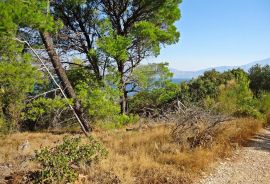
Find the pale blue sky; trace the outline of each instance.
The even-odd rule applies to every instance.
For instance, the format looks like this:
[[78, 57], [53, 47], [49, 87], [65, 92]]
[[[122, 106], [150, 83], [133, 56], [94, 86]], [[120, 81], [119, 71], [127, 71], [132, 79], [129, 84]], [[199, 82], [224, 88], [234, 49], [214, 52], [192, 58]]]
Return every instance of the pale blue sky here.
[[231, 65], [240, 65], [270, 57], [270, 0], [184, 0], [180, 7], [182, 14], [181, 20], [176, 23], [177, 27], [181, 34], [180, 42], [172, 46], [168, 46], [161, 50], [161, 55], [157, 58], [151, 58], [147, 60], [161, 62], [165, 61], [170, 63], [170, 67], [176, 68], [180, 70], [194, 70], [216, 66]]

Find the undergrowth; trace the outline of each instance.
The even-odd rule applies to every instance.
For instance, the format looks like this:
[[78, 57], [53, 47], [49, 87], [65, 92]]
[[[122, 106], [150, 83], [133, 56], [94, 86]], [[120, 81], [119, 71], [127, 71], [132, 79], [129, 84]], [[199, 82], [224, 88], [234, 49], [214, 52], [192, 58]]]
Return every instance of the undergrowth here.
[[54, 183], [63, 182], [61, 183], [74, 182], [78, 177], [78, 170], [81, 166], [85, 165], [89, 165], [93, 162], [97, 161], [101, 157], [107, 155], [107, 151], [103, 147], [103, 146], [92, 138], [88, 138], [87, 143], [81, 144], [81, 137], [73, 138], [69, 138], [65, 137], [63, 143], [51, 149], [47, 148], [43, 148], [42, 150], [38, 152], [36, 150], [36, 155], [35, 160], [41, 164], [42, 168], [40, 172], [39, 176], [36, 180], [37, 183]]
[[[191, 183], [199, 177], [202, 172], [208, 172], [211, 164], [215, 163], [219, 159], [230, 157], [234, 149], [242, 145], [246, 144], [248, 139], [256, 133], [264, 125], [261, 121], [245, 118], [224, 123], [219, 127], [211, 144], [190, 149], [182, 149], [180, 145], [173, 141], [171, 134], [171, 125], [161, 125], [141, 131], [131, 131], [127, 132], [122, 129], [103, 131], [105, 130], [97, 130], [93, 133], [93, 137], [102, 143], [99, 143], [92, 139], [80, 138], [69, 138], [61, 139], [66, 135], [55, 135], [47, 133], [34, 133], [12, 134], [4, 140], [0, 140], [0, 159], [3, 164], [5, 160], [14, 165], [19, 165], [22, 161], [18, 155], [17, 147], [26, 139], [29, 140], [30, 147], [21, 153], [27, 156], [31, 156], [35, 150], [48, 145], [51, 148], [45, 148], [37, 153], [36, 160], [40, 163], [41, 168], [31, 164], [24, 168], [25, 171], [34, 171], [40, 168], [40, 174], [36, 181], [39, 183], [74, 183], [78, 184], [87, 183], [152, 183]], [[100, 160], [107, 152], [104, 148], [105, 146], [108, 151], [106, 158]], [[64, 143], [55, 144], [60, 141]]]
[[117, 175], [123, 183], [189, 183], [200, 175], [202, 171], [206, 172], [209, 168], [209, 164], [214, 163], [217, 159], [229, 157], [235, 148], [246, 143], [248, 139], [252, 136], [263, 126], [263, 122], [252, 119], [238, 119], [227, 123], [226, 123], [217, 130], [216, 136], [210, 146], [198, 147], [192, 150], [188, 149], [183, 150], [180, 146], [171, 139], [170, 132], [170, 128], [166, 126], [161, 126], [142, 132], [125, 132], [109, 133], [98, 135], [109, 149], [109, 154], [108, 159], [104, 160], [100, 163], [102, 170], [107, 170], [111, 171]]

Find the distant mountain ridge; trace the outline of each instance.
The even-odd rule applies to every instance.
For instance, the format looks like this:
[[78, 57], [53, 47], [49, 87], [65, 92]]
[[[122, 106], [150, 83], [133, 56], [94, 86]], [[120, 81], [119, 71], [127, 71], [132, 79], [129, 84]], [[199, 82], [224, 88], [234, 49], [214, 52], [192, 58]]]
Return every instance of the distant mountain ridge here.
[[249, 63], [245, 65], [237, 66], [223, 66], [208, 68], [200, 70], [194, 71], [182, 71], [172, 68], [170, 69], [172, 73], [173, 71], [174, 77], [172, 78], [177, 79], [190, 79], [195, 78], [201, 75], [206, 71], [214, 69], [217, 71], [222, 72], [229, 70], [236, 69], [236, 68], [240, 68], [246, 71], [247, 71], [253, 66], [257, 64], [262, 65], [260, 66], [270, 65], [270, 58], [268, 58], [266, 59], [257, 61]]

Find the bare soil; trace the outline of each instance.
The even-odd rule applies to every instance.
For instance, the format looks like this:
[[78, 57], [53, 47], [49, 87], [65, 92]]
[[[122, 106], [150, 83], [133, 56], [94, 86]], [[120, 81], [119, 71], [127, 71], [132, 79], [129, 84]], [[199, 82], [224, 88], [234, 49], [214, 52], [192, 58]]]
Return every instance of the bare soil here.
[[220, 162], [218, 166], [213, 170], [213, 172], [206, 176], [200, 181], [196, 184], [269, 184], [270, 182], [270, 128], [266, 128], [268, 129], [264, 129], [254, 137], [251, 140], [245, 147], [241, 148], [235, 152], [233, 157], [224, 161]]

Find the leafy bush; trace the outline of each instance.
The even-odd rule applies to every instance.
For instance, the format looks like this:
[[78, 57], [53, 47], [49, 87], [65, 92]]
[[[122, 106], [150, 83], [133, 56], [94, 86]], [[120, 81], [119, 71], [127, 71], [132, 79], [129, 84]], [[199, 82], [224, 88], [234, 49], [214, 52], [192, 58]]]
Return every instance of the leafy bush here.
[[266, 125], [269, 125], [270, 123], [270, 113], [269, 111], [266, 115]]
[[[68, 100], [68, 102], [64, 99], [59, 97], [51, 98], [46, 98], [42, 97], [32, 101], [32, 102], [26, 105], [23, 115], [24, 121], [25, 119], [24, 127], [33, 129], [40, 128], [48, 128], [49, 126], [53, 126], [56, 122], [58, 118], [59, 120], [62, 112], [68, 109], [68, 103], [72, 105], [72, 99]], [[63, 116], [62, 118], [62, 122], [64, 120]]]
[[41, 163], [42, 169], [37, 182], [46, 183], [50, 183], [61, 182], [66, 183], [75, 181], [78, 175], [78, 170], [79, 166], [84, 165], [89, 165], [93, 162], [98, 160], [100, 158], [107, 155], [107, 151], [103, 147], [102, 145], [90, 137], [86, 145], [81, 143], [81, 138], [69, 138], [65, 137], [63, 143], [51, 149], [45, 148], [38, 152], [36, 150], [36, 155], [35, 160]]
[[148, 91], [142, 91], [138, 93], [131, 98], [129, 102], [129, 107], [131, 112], [133, 113], [137, 113], [141, 111], [142, 109], [146, 107], [155, 109], [165, 104], [169, 103], [175, 99], [176, 99], [179, 94], [179, 89], [178, 85], [171, 82], [166, 82], [162, 88], [158, 88]]
[[220, 91], [219, 85], [225, 85], [231, 80], [234, 78], [234, 74], [232, 73], [236, 71], [230, 71], [222, 73], [218, 72], [214, 70], [209, 70], [211, 71], [207, 71], [201, 76], [188, 82], [183, 82], [185, 83], [180, 84], [180, 89], [181, 93], [180, 98], [183, 101], [198, 102], [202, 101], [207, 97], [211, 98], [215, 98], [219, 95]]
[[17, 130], [19, 126], [19, 122], [21, 121], [21, 112], [25, 106], [24, 101], [28, 93], [34, 92], [34, 84], [40, 81], [40, 73], [33, 67], [31, 65], [28, 61], [29, 58], [25, 58], [26, 61], [18, 62], [0, 62], [0, 115], [5, 122], [6, 130], [11, 131]]
[[6, 126], [7, 128], [6, 123], [0, 115], [0, 135], [6, 133]]
[[256, 118], [262, 118], [262, 114], [259, 111], [257, 107], [258, 107], [258, 100], [254, 98], [252, 93], [248, 86], [249, 84], [249, 80], [245, 77], [243, 75], [241, 79], [241, 77], [237, 79], [237, 81], [232, 82], [227, 86], [223, 86], [221, 91], [220, 94], [217, 99], [218, 105], [218, 110], [222, 112], [239, 116], [250, 116]]
[[136, 68], [133, 71], [131, 75], [132, 81], [134, 81], [135, 85], [137, 86], [136, 89], [140, 89], [140, 91], [148, 91], [164, 87], [168, 82], [170, 82], [174, 74], [170, 71], [168, 63], [152, 63], [150, 64], [144, 65], [140, 65]]
[[115, 117], [114, 121], [118, 123], [117, 124], [119, 128], [123, 126], [123, 125], [132, 124], [138, 121], [139, 119], [139, 117], [135, 115], [129, 114], [131, 115], [120, 115], [116, 117]]
[[270, 93], [263, 93], [260, 95], [259, 102], [260, 100], [259, 108], [262, 113], [266, 113], [270, 112]]
[[79, 85], [77, 85], [77, 87], [78, 95], [84, 106], [84, 107], [87, 111], [88, 116], [94, 121], [110, 119], [116, 115], [120, 114], [120, 108], [118, 104], [116, 103], [116, 99], [114, 98], [118, 97], [116, 90], [108, 86], [106, 86], [98, 88], [90, 88], [86, 85], [83, 83]]
[[[118, 101], [119, 101], [119, 93], [118, 89], [113, 87], [113, 85], [110, 85], [108, 81], [96, 81], [95, 78], [91, 72], [85, 68], [73, 66], [67, 73], [72, 84], [74, 86], [79, 99], [80, 99], [85, 110], [85, 114], [94, 122], [111, 120], [120, 113], [120, 109]], [[80, 59], [73, 62], [81, 63]]]
[[101, 121], [97, 122], [97, 126], [103, 129], [110, 130], [114, 129], [121, 128], [126, 125], [133, 124], [139, 121], [140, 117], [137, 115], [130, 114], [128, 115], [122, 115], [118, 114], [120, 115], [115, 116], [110, 120], [105, 121]]
[[262, 92], [266, 91], [269, 92], [270, 90], [270, 67], [269, 65], [263, 66], [261, 66], [257, 64], [258, 65], [254, 65], [249, 71], [250, 86], [249, 84], [250, 89], [253, 91], [253, 92], [256, 97], [258, 97], [260, 96]]

